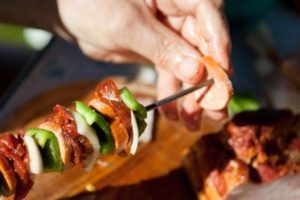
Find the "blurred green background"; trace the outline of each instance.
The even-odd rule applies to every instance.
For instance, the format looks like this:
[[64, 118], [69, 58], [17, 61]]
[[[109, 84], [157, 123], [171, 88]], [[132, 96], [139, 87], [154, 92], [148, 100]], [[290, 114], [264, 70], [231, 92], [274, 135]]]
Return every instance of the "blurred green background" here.
[[1, 24], [0, 22], [0, 43], [3, 44], [10, 44], [24, 46], [28, 45], [25, 39], [24, 34], [24, 27], [13, 25], [5, 24]]

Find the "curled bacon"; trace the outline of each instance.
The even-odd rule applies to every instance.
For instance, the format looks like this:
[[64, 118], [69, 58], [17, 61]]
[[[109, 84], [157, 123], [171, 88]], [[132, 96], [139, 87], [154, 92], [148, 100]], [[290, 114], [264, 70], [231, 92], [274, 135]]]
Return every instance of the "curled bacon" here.
[[16, 178], [12, 168], [5, 157], [0, 154], [0, 170], [1, 174], [5, 180], [8, 187], [9, 187], [9, 191], [4, 191], [6, 192], [8, 193], [4, 194], [5, 195], [9, 195], [15, 191], [16, 185]]
[[17, 182], [16, 193], [15, 198], [20, 198], [24, 196], [28, 193], [32, 186], [33, 185], [33, 181], [31, 180], [27, 165], [28, 161], [28, 157], [26, 149], [23, 143], [23, 135], [20, 133], [15, 136], [11, 134], [5, 134], [0, 136], [0, 154], [7, 158], [9, 160], [13, 163], [13, 167], [17, 175]]
[[120, 152], [125, 149], [127, 145], [129, 140], [129, 136], [126, 129], [122, 123], [121, 122], [119, 118], [117, 118], [111, 123], [110, 127], [111, 127], [112, 134], [115, 140], [115, 146], [116, 152]]
[[129, 133], [130, 131], [131, 133], [131, 118], [130, 111], [127, 107], [122, 101], [120, 97], [120, 93], [114, 81], [109, 79], [104, 81], [99, 84], [96, 92], [96, 96], [99, 100], [105, 104], [110, 106], [115, 112]]
[[71, 160], [74, 165], [77, 166], [84, 167], [84, 165], [82, 161], [89, 156], [89, 154], [93, 152], [93, 148], [91, 143], [85, 136], [81, 135], [77, 132], [77, 127], [73, 117], [68, 111], [67, 109], [62, 106], [58, 105], [57, 104], [54, 108], [54, 114], [49, 117], [48, 117], [46, 121], [55, 123], [59, 125], [62, 129], [63, 131], [63, 136], [66, 142], [68, 147], [70, 147]]
[[216, 111], [224, 109], [227, 105], [233, 93], [233, 88], [230, 80], [227, 74], [221, 66], [212, 58], [207, 56], [203, 58], [203, 61], [206, 67], [208, 74], [208, 78], [213, 78], [214, 82], [212, 86], [210, 86], [200, 101], [200, 106], [205, 109], [213, 111]]

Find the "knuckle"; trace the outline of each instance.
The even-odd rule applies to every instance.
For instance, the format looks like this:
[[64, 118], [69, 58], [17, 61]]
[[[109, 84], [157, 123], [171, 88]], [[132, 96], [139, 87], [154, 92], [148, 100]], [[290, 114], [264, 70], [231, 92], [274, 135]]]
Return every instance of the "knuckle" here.
[[124, 34], [128, 33], [128, 31], [132, 30], [133, 27], [134, 29], [134, 25], [137, 18], [138, 20], [138, 12], [135, 6], [132, 4], [128, 2], [124, 1], [122, 1], [122, 8], [121, 10], [119, 9], [111, 12], [110, 17], [110, 21], [107, 29], [110, 35], [116, 35], [119, 37], [120, 34], [124, 35]]
[[177, 47], [177, 42], [168, 40], [169, 39], [165, 39], [162, 41], [156, 41], [157, 43], [157, 47], [155, 52], [154, 53], [154, 59], [157, 65], [164, 67], [168, 67], [168, 63], [169, 63], [171, 58], [170, 57], [171, 52], [172, 52], [179, 47]]

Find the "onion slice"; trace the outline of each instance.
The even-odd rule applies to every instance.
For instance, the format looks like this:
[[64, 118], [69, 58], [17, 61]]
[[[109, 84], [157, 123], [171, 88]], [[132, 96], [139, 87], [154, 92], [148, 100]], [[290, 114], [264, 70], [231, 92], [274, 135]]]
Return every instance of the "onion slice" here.
[[100, 145], [99, 140], [95, 131], [91, 128], [83, 117], [78, 113], [74, 111], [72, 111], [72, 114], [76, 123], [77, 127], [77, 132], [81, 135], [85, 136], [91, 143], [93, 147], [93, 152], [84, 162], [86, 166], [85, 169], [85, 171], [89, 171], [92, 169], [96, 162], [98, 158], [100, 149]]
[[43, 173], [43, 163], [41, 154], [39, 149], [33, 137], [29, 135], [25, 135], [24, 138], [24, 142], [27, 148], [29, 160], [29, 169], [32, 174], [39, 174]]
[[137, 122], [133, 111], [131, 109], [130, 114], [131, 112], [131, 117], [132, 133], [132, 137], [130, 149], [130, 152], [133, 156], [136, 153], [138, 145], [139, 139], [138, 141], [139, 137], [139, 132]]

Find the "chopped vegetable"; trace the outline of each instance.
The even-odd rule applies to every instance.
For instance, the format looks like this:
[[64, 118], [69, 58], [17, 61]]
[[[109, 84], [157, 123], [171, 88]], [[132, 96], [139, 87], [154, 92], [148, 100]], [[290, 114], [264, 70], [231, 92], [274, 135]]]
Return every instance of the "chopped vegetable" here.
[[127, 87], [123, 87], [120, 92], [120, 96], [122, 100], [128, 108], [134, 111], [137, 118], [144, 120], [147, 116], [147, 112], [144, 106], [138, 102], [132, 94]]
[[5, 196], [9, 196], [10, 194], [9, 190], [10, 192], [10, 190], [7, 184], [5, 179], [1, 173], [0, 176], [0, 195], [3, 196], [1, 195]]
[[231, 116], [232, 116], [241, 112], [246, 111], [253, 111], [258, 110], [261, 106], [257, 99], [256, 100], [253, 96], [246, 94], [244, 95], [234, 95], [232, 99], [230, 100], [229, 105], [229, 112]]
[[41, 174], [43, 171], [43, 162], [42, 157], [37, 144], [36, 143], [33, 137], [29, 135], [25, 135], [24, 138], [24, 142], [26, 145], [28, 153], [29, 161], [29, 169], [32, 174]]
[[[121, 89], [120, 96], [122, 100], [128, 108], [134, 111], [135, 118], [137, 123], [138, 127], [139, 136], [143, 133], [147, 125], [146, 121], [145, 123], [145, 119], [147, 116], [147, 112], [144, 106], [138, 102], [132, 94], [127, 87], [125, 87]], [[132, 117], [131, 118], [132, 120]]]
[[143, 135], [142, 134], [145, 130], [147, 126], [147, 122], [144, 120], [142, 120], [136, 117], [136, 120], [138, 127], [139, 136]]
[[[25, 135], [27, 136], [31, 136], [33, 138], [40, 148], [40, 151], [42, 159], [43, 172], [58, 172], [63, 171], [64, 167], [61, 157], [58, 141], [55, 135], [51, 132], [44, 129], [32, 128], [27, 131]], [[37, 164], [36, 168], [36, 172], [40, 172], [39, 166]], [[36, 160], [39, 160], [38, 155], [36, 155]], [[33, 143], [31, 139], [29, 139], [29, 142]]]
[[88, 171], [90, 171], [95, 164], [99, 155], [100, 147], [99, 140], [96, 133], [89, 125], [86, 121], [84, 117], [80, 114], [76, 112], [72, 112], [72, 114], [77, 125], [77, 130], [79, 134], [85, 136], [91, 143], [93, 147], [93, 153], [84, 161], [86, 166], [85, 165], [85, 170]]
[[[15, 191], [16, 187], [16, 178], [13, 170], [10, 166], [9, 162], [6, 159], [6, 158], [1, 155], [0, 156], [0, 191], [0, 195], [7, 196], [11, 195]], [[1, 196], [0, 199], [2, 199]]]
[[132, 130], [133, 134], [131, 140], [130, 152], [133, 156], [136, 153], [138, 145], [139, 134], [138, 125], [136, 119], [136, 118], [133, 111], [131, 111], [131, 116]]
[[59, 146], [62, 160], [65, 166], [65, 169], [70, 163], [70, 147], [67, 146], [62, 132], [62, 128], [57, 124], [52, 122], [45, 122], [40, 125], [39, 124], [39, 128], [47, 130], [52, 132], [56, 137], [58, 141]]
[[100, 153], [106, 155], [113, 152], [114, 148], [114, 140], [112, 136], [110, 126], [108, 122], [98, 113], [87, 106], [82, 102], [78, 101], [75, 101], [76, 111], [82, 115], [86, 120], [89, 125], [97, 126], [101, 131], [101, 134], [97, 133], [100, 141], [101, 146], [100, 149]]

